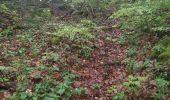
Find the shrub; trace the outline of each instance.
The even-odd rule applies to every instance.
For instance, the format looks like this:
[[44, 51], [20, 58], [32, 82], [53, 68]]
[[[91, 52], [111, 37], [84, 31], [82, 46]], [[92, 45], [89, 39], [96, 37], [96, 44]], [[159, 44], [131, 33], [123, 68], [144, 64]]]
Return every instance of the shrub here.
[[79, 42], [77, 41], [81, 42], [79, 41], [83, 42], [84, 40], [84, 42], [90, 39], [94, 38], [94, 37], [88, 28], [79, 26], [79, 25], [74, 26], [72, 25], [65, 25], [67, 26], [63, 26], [59, 27], [58, 31], [54, 33], [53, 32], [54, 38], [52, 40], [53, 43], [57, 43], [61, 41], [59, 40], [66, 38], [72, 41], [76, 41]]
[[152, 52], [151, 56], [157, 58], [159, 58], [159, 61], [163, 61], [164, 62], [168, 61], [168, 60], [170, 57], [170, 42], [169, 44], [170, 38], [168, 37], [162, 39], [152, 48]]
[[[64, 82], [56, 81], [53, 77], [49, 77], [53, 79], [49, 80], [48, 79], [40, 82], [41, 83], [35, 83], [31, 90], [30, 88], [29, 90], [29, 83], [28, 79], [24, 79], [22, 83], [18, 84], [21, 86], [18, 90], [13, 96], [8, 99], [10, 100], [24, 100], [22, 99], [31, 100], [29, 99], [38, 100], [40, 99], [45, 100], [49, 100], [47, 99], [54, 100], [61, 100], [59, 99], [69, 100], [75, 95], [79, 95], [85, 91], [81, 88], [77, 89], [73, 89], [72, 86], [73, 80], [78, 77], [80, 76], [73, 74], [68, 71], [64, 71], [62, 75], [63, 81]], [[54, 69], [49, 69], [52, 70]]]
[[34, 13], [37, 15], [41, 17], [51, 18], [50, 17], [52, 16], [51, 11], [49, 8], [41, 8], [37, 9], [38, 10]]
[[[140, 89], [142, 85], [140, 84], [145, 81], [146, 81], [147, 78], [146, 77], [136, 76], [129, 75], [128, 77], [128, 81], [123, 83], [123, 84], [128, 90], [128, 92], [134, 94], [132, 95], [134, 96], [138, 95], [139, 89]], [[132, 97], [132, 99], [133, 98], [135, 97]]]
[[9, 10], [9, 8], [4, 4], [0, 4], [0, 11], [3, 12], [8, 12]]
[[73, 9], [73, 14], [81, 14], [87, 16], [92, 16], [92, 17], [96, 15], [97, 12], [102, 11], [104, 10], [111, 1], [112, 0], [67, 0], [67, 4]]
[[92, 85], [92, 89], [97, 90], [99, 90], [101, 87], [101, 85], [97, 83], [96, 83]]
[[121, 19], [121, 27], [122, 29], [135, 34], [143, 33], [158, 33], [162, 35], [163, 35], [167, 34], [170, 30], [169, 25], [167, 22], [169, 16], [168, 7], [169, 3], [170, 5], [170, 1], [168, 0], [157, 0], [151, 1], [153, 0], [148, 0], [140, 1], [142, 0], [137, 0], [136, 2], [123, 5], [122, 6], [118, 11], [111, 16], [111, 18], [117, 18]]
[[162, 99], [160, 100], [166, 100], [167, 98], [167, 94], [169, 93], [167, 93], [169, 89], [168, 88], [168, 87], [170, 83], [170, 82], [164, 79], [165, 78], [158, 77], [157, 79], [156, 77], [157, 90], [158, 90], [156, 94], [155, 98], [156, 100], [160, 99], [158, 100]]

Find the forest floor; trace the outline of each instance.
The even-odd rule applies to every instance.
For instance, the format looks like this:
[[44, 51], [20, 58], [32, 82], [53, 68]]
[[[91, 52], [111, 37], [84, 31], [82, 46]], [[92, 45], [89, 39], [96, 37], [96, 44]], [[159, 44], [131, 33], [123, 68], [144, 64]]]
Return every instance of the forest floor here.
[[[63, 66], [60, 71], [55, 71], [50, 75], [54, 75], [55, 79], [59, 81], [63, 81], [62, 73], [66, 70], [71, 71], [71, 73], [78, 75], [80, 77], [75, 79], [72, 83], [72, 87], [75, 88], [83, 87], [85, 90], [85, 94], [80, 96], [74, 96], [74, 100], [83, 100], [81, 99], [90, 100], [107, 100], [111, 99], [115, 92], [108, 93], [108, 89], [114, 85], [120, 89], [122, 89], [122, 84], [126, 81], [128, 76], [128, 72], [125, 67], [124, 63], [121, 62], [126, 58], [126, 46], [123, 46], [117, 42], [118, 38], [122, 35], [121, 31], [118, 29], [109, 28], [106, 24], [102, 30], [103, 31], [93, 31], [93, 33], [96, 36], [93, 42], [92, 42], [95, 47], [93, 51], [88, 59], [84, 59], [83, 57], [76, 58], [74, 53], [74, 49], [69, 51], [70, 50], [64, 50], [62, 46], [63, 46], [64, 42], [58, 46], [54, 44], [52, 44], [50, 40], [51, 36], [48, 34], [51, 30], [45, 26], [40, 26], [42, 30], [28, 29], [29, 30], [18, 29], [14, 30], [14, 34], [8, 37], [4, 37], [0, 39], [0, 64], [1, 68], [7, 70], [7, 72], [0, 71], [1, 77], [0, 90], [6, 91], [1, 93], [0, 97], [9, 96], [3, 93], [9, 92], [12, 93], [16, 92], [20, 84], [23, 84], [23, 78], [27, 78], [29, 85], [26, 90], [34, 91], [34, 84], [47, 80], [49, 80], [49, 72], [50, 68], [48, 69], [43, 69], [42, 66], [51, 66], [52, 69], [59, 66]], [[58, 53], [61, 57], [63, 52], [67, 57], [61, 59], [66, 59], [60, 62], [58, 61], [53, 61], [49, 60], [47, 56], [43, 56], [51, 53]], [[55, 49], [59, 47], [63, 49], [60, 53]], [[80, 63], [78, 65], [76, 59], [78, 59]], [[27, 76], [23, 75], [27, 72]], [[52, 24], [57, 24], [57, 22]], [[67, 65], [63, 64], [67, 63]]]
[[[121, 34], [122, 33], [118, 30], [114, 30], [110, 29], [102, 32], [96, 33], [97, 37], [97, 38], [94, 43], [95, 44], [97, 48], [93, 51], [92, 56], [89, 60], [83, 60], [83, 62], [82, 66], [72, 66], [69, 68], [72, 72], [81, 76], [81, 78], [76, 80], [74, 84], [74, 87], [85, 87], [87, 94], [84, 98], [85, 99], [99, 99], [103, 100], [111, 98], [114, 95], [108, 93], [108, 88], [114, 85], [120, 88], [121, 88], [121, 84], [125, 81], [128, 75], [127, 71], [124, 64], [122, 64], [122, 62], [126, 57], [126, 55], [125, 50], [127, 49], [114, 41], [107, 39], [107, 37], [114, 38], [115, 41]], [[99, 90], [95, 90], [91, 88], [93, 84], [97, 84], [101, 85], [100, 89]]]

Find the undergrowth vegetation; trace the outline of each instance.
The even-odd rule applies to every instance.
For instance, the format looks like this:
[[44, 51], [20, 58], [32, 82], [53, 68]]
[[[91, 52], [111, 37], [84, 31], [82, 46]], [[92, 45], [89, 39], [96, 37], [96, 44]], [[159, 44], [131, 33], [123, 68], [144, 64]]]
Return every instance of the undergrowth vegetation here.
[[[170, 15], [169, 10], [170, 1], [168, 0], [153, 0], [155, 1], [149, 0], [137, 0], [137, 1], [129, 3], [125, 3], [120, 6], [118, 11], [112, 14], [110, 18], [118, 19], [120, 20], [120, 24], [119, 26], [125, 34], [121, 37], [119, 39], [119, 43], [128, 45], [130, 46], [128, 50], [127, 49], [127, 54], [128, 58], [124, 61], [127, 65], [127, 67], [131, 73], [136, 74], [140, 73], [142, 75], [148, 75], [144, 72], [149, 70], [151, 71], [147, 71], [151, 74], [152, 79], [156, 81], [156, 84], [158, 91], [154, 91], [156, 92], [151, 95], [155, 95], [155, 99], [166, 99], [168, 93], [161, 90], [159, 86], [163, 87], [168, 89], [169, 84], [168, 86], [170, 80], [167, 78], [169, 74], [169, 69], [168, 65], [169, 59], [169, 39], [168, 41], [170, 29], [169, 19]], [[150, 48], [146, 49], [143, 45], [147, 45], [142, 42], [143, 41], [148, 41], [147, 38], [152, 43]], [[146, 51], [151, 54], [149, 54], [141, 55], [140, 53]], [[138, 98], [137, 94], [141, 94], [137, 92], [133, 93], [138, 93], [132, 97]], [[140, 56], [144, 56], [144, 58], [139, 58]], [[163, 65], [165, 65], [167, 69], [163, 66]], [[134, 87], [135, 89], [135, 85], [131, 85]], [[127, 84], [126, 86], [130, 88]], [[141, 49], [142, 50], [137, 50], [137, 49]], [[164, 64], [162, 65], [159, 63]], [[161, 81], [158, 80], [163, 80]]]
[[2, 0], [0, 3], [0, 84], [0, 99], [19, 100], [87, 100], [91, 99], [108, 100], [112, 99], [115, 100], [165, 100], [169, 99], [170, 89], [169, 67], [170, 63], [170, 8], [170, 0], [29, 0], [20, 0], [10, 1]]

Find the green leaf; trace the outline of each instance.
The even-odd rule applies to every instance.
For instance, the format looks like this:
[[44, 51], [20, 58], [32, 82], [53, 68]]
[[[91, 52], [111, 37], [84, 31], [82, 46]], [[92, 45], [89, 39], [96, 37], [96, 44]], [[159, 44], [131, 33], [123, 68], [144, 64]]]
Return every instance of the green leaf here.
[[21, 93], [20, 94], [21, 99], [26, 99], [27, 98], [27, 94], [23, 92]]

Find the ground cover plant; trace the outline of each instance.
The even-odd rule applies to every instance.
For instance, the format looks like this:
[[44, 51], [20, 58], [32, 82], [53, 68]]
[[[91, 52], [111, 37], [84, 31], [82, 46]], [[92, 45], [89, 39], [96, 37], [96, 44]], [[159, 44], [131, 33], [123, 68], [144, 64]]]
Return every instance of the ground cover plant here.
[[170, 0], [13, 0], [1, 0], [0, 3], [0, 100], [83, 100], [169, 100], [170, 90], [170, 77], [169, 79], [170, 71], [170, 38], [169, 34], [170, 30]]

